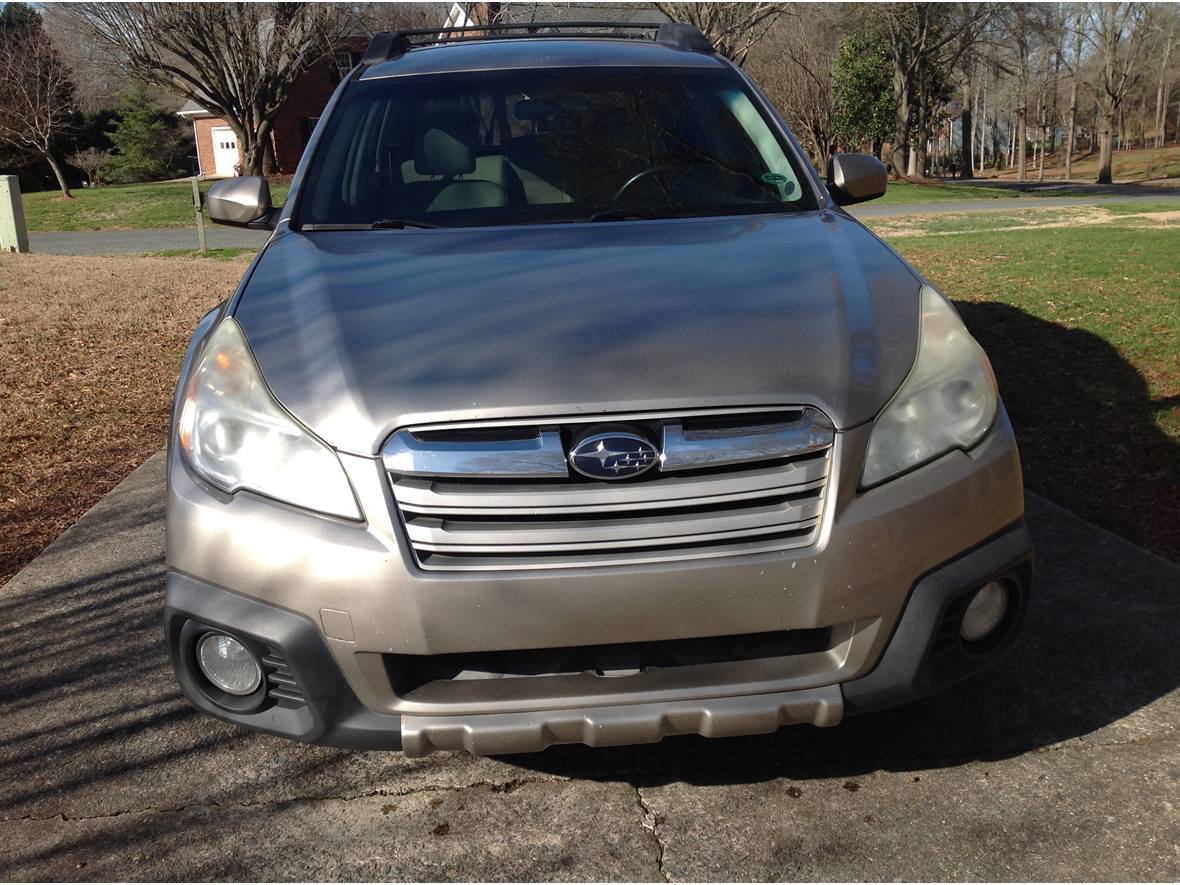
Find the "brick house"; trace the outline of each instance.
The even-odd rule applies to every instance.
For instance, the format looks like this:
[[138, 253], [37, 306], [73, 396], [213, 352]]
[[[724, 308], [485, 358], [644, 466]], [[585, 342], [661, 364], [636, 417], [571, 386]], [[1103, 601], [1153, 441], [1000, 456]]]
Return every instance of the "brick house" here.
[[[308, 69], [294, 83], [287, 99], [275, 120], [271, 135], [277, 171], [284, 173], [294, 172], [321, 112], [340, 81], [359, 60], [362, 50], [337, 52], [334, 57]], [[192, 123], [200, 173], [204, 177], [223, 177], [235, 175], [242, 156], [236, 137], [228, 122], [193, 101], [188, 101], [176, 112], [179, 117]]]

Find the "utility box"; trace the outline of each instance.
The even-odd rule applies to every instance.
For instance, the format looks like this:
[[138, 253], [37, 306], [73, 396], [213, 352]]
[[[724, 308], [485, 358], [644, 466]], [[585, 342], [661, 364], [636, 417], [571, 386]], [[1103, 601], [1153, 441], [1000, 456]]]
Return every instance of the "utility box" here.
[[0, 252], [29, 252], [29, 247], [27, 231], [18, 178], [13, 175], [0, 175]]

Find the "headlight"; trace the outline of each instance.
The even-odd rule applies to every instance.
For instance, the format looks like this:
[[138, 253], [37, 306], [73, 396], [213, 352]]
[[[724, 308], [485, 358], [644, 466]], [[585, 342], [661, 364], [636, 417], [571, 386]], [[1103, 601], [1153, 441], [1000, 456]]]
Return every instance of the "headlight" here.
[[361, 518], [353, 492], [335, 452], [296, 422], [271, 395], [250, 352], [241, 329], [232, 318], [224, 318], [212, 334], [187, 386], [177, 428], [179, 448], [188, 465], [201, 477], [229, 494], [244, 488], [303, 508], [353, 519]]
[[921, 307], [919, 344], [915, 363], [906, 380], [876, 420], [870, 436], [862, 478], [862, 487], [874, 485], [956, 448], [968, 449], [980, 440], [991, 426], [997, 411], [998, 394], [990, 362], [949, 303], [931, 287], [923, 286], [920, 295]]

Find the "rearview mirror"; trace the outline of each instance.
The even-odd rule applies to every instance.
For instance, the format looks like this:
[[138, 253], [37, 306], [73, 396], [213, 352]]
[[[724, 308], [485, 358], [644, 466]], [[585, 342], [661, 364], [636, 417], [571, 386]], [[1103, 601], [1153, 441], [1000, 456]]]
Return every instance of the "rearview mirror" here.
[[253, 176], [241, 176], [220, 181], [212, 185], [207, 194], [206, 201], [210, 219], [219, 224], [265, 229], [273, 229], [275, 212], [272, 206], [269, 185], [265, 177]]
[[876, 158], [867, 154], [845, 153], [833, 155], [829, 163], [828, 186], [829, 190], [837, 204], [843, 206], [862, 202], [878, 198], [886, 192], [888, 176], [886, 167]]

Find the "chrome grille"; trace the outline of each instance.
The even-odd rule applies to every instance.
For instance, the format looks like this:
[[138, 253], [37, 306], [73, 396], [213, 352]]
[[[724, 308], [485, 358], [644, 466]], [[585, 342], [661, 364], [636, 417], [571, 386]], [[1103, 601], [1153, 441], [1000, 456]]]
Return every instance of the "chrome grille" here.
[[[796, 408], [737, 412], [718, 411], [547, 421], [529, 425], [500, 423], [426, 427], [401, 430], [390, 439], [383, 454], [405, 530], [420, 565], [428, 569], [473, 570], [595, 566], [712, 557], [807, 546], [814, 543], [820, 520], [834, 439], [833, 425], [815, 408]], [[660, 467], [636, 478], [614, 482], [584, 479], [569, 469], [564, 455], [581, 434], [605, 427], [638, 432], [660, 446]]]

